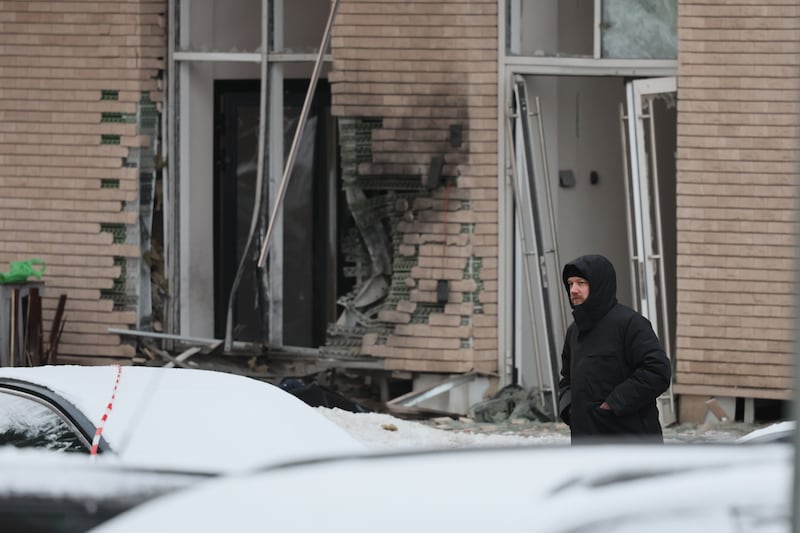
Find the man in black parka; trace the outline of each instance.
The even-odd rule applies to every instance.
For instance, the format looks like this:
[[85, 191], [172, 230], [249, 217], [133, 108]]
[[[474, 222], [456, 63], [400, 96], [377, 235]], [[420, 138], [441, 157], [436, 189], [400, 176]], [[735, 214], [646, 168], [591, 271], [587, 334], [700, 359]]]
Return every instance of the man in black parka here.
[[616, 275], [612, 262], [600, 255], [584, 255], [566, 264], [562, 276], [573, 311], [574, 322], [567, 329], [562, 355], [561, 379], [559, 383], [559, 413], [562, 420], [569, 425], [573, 443], [627, 439], [641, 441], [664, 442], [655, 399], [670, 386], [671, 366], [663, 348], [649, 321], [636, 311], [618, 302], [616, 296]]

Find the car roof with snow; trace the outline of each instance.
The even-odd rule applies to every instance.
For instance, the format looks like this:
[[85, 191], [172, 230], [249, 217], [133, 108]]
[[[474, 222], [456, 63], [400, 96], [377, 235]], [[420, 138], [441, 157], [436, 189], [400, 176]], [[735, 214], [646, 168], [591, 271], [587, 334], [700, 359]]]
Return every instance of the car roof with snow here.
[[262, 531], [266, 526], [277, 531], [309, 532], [328, 531], [403, 533], [414, 531], [504, 532], [509, 533], [616, 531], [748, 532], [788, 530], [792, 451], [786, 444], [742, 446], [725, 444], [539, 446], [500, 448], [471, 448], [368, 455], [279, 466], [257, 474], [220, 477], [150, 501], [101, 525], [96, 531], [106, 533], [142, 532], [167, 523], [198, 533], [228, 529], [240, 532]]
[[208, 370], [135, 366], [63, 366], [0, 368], [0, 381], [18, 380], [45, 387], [73, 405], [94, 424], [102, 427], [102, 435], [113, 452], [128, 464], [211, 473], [226, 472], [313, 457], [361, 452], [365, 446], [315, 409], [275, 385], [238, 375]]

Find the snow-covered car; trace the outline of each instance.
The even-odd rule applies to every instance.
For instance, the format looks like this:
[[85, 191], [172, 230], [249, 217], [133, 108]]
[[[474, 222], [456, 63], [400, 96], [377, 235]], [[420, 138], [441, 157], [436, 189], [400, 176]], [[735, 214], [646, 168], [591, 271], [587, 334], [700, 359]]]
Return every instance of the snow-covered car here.
[[503, 448], [467, 448], [370, 455], [285, 465], [249, 475], [219, 478], [149, 501], [106, 522], [95, 530], [99, 533], [141, 532], [161, 528], [199, 532], [226, 530], [252, 532], [268, 530], [300, 532], [338, 531], [395, 533], [457, 531], [465, 533], [495, 531], [507, 533], [652, 532], [778, 533], [790, 531], [792, 471], [792, 448], [784, 444], [741, 446], [730, 444], [527, 446]]
[[86, 531], [108, 519], [145, 501], [185, 487], [209, 476], [187, 473], [129, 467], [107, 454], [95, 458], [79, 454], [58, 454], [35, 448], [22, 449], [6, 446], [0, 448], [0, 531], [9, 532], [73, 533]]
[[747, 443], [752, 444], [757, 443], [780, 442], [793, 442], [795, 434], [796, 423], [792, 420], [788, 420], [779, 422], [757, 429], [746, 434], [737, 439], [737, 443]]
[[365, 446], [314, 408], [277, 386], [240, 375], [208, 370], [135, 366], [56, 366], [0, 368], [0, 444], [74, 451], [87, 454], [112, 454], [129, 465], [216, 474], [315, 457], [362, 452]]

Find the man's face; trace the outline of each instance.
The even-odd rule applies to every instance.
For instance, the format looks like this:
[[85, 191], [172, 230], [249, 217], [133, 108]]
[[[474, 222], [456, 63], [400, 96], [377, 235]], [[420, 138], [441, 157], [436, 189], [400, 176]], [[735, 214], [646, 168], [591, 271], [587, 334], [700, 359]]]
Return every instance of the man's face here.
[[589, 282], [584, 278], [576, 276], [567, 278], [567, 284], [569, 288], [569, 292], [570, 300], [573, 305], [579, 305], [585, 302], [589, 295]]

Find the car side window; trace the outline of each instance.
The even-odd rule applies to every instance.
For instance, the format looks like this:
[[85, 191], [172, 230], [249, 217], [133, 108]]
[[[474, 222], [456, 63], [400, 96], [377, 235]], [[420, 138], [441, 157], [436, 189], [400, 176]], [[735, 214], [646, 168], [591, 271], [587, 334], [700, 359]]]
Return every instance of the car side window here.
[[9, 445], [22, 448], [31, 447], [70, 452], [88, 452], [89, 445], [70, 421], [50, 405], [37, 397], [16, 391], [0, 390], [0, 445]]

